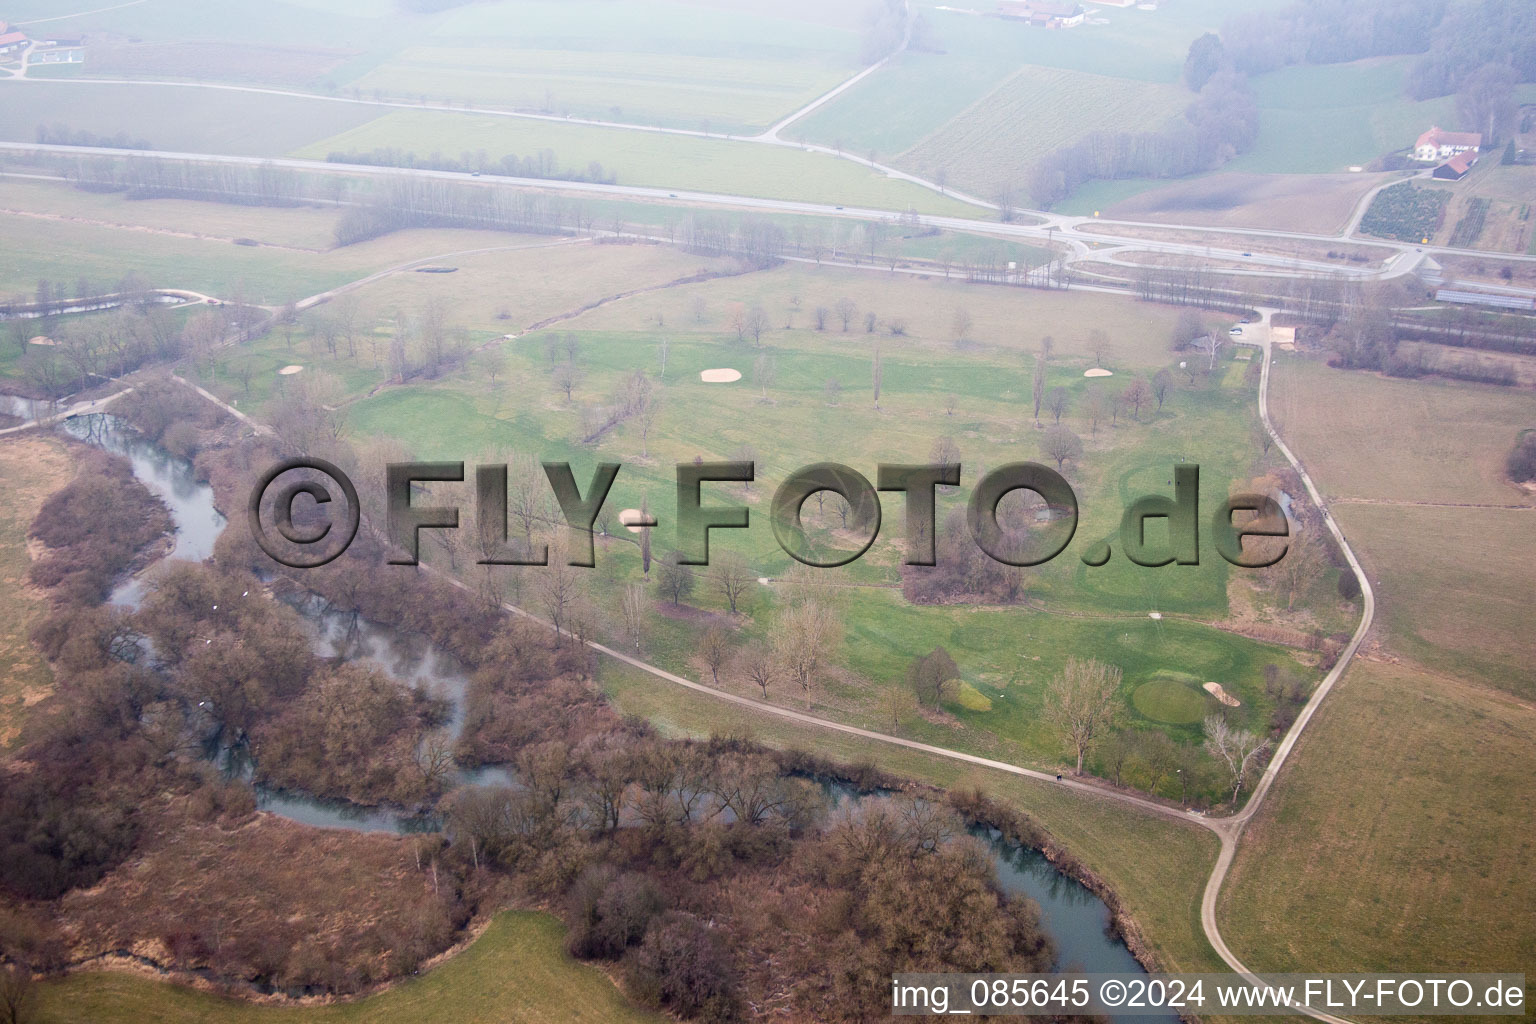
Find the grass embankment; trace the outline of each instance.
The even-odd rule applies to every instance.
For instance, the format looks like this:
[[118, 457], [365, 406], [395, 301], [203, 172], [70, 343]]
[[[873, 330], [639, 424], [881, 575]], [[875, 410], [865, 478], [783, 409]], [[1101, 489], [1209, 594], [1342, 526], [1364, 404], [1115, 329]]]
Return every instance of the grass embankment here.
[[257, 1005], [123, 972], [86, 972], [41, 984], [35, 1019], [39, 1024], [74, 1024], [78, 1022], [146, 1021], [233, 1024], [295, 1021], [310, 1024], [337, 1022], [412, 1024], [447, 1021], [465, 1024], [564, 1024], [571, 1021], [655, 1022], [664, 1019], [633, 1007], [599, 969], [573, 961], [562, 949], [564, 927], [550, 915], [512, 910], [495, 916], [483, 934], [463, 950], [420, 976], [368, 997], [335, 1005], [294, 1006]]
[[30, 433], [0, 439], [0, 532], [0, 582], [6, 595], [6, 613], [0, 621], [0, 752], [9, 746], [17, 735], [25, 708], [49, 695], [53, 681], [51, 670], [28, 640], [29, 627], [46, 611], [46, 598], [26, 581], [30, 564], [27, 534], [44, 499], [70, 479], [73, 463], [63, 442], [46, 434]]

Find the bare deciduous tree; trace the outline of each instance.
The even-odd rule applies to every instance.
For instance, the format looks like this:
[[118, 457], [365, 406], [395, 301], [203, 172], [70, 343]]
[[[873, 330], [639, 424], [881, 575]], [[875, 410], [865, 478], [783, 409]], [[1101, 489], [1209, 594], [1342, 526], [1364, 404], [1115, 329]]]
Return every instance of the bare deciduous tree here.
[[836, 313], [839, 319], [842, 331], [847, 332], [858, 311], [856, 303], [848, 297], [843, 297], [838, 300], [835, 306]]
[[951, 332], [952, 340], [957, 345], [962, 344], [969, 340], [971, 331], [974, 325], [974, 320], [970, 312], [963, 307], [957, 307], [952, 314]]
[[1054, 677], [1046, 687], [1042, 717], [1059, 730], [1076, 755], [1076, 774], [1082, 775], [1085, 758], [1095, 738], [1112, 723], [1118, 710], [1116, 695], [1122, 679], [1122, 669], [1091, 658], [1083, 659], [1069, 657], [1061, 673]]
[[742, 556], [734, 552], [725, 552], [715, 559], [710, 572], [711, 578], [720, 592], [727, 600], [732, 614], [737, 614], [743, 598], [756, 583], [756, 577]]
[[1046, 397], [1046, 407], [1052, 415], [1054, 423], [1059, 424], [1062, 416], [1070, 404], [1070, 392], [1064, 387], [1058, 386], [1050, 390]]
[[0, 965], [0, 1021], [4, 1024], [24, 1024], [31, 1019], [32, 1011], [35, 1001], [35, 993], [31, 970], [24, 965]]
[[636, 583], [628, 583], [624, 589], [621, 600], [621, 611], [623, 616], [626, 636], [633, 645], [635, 651], [638, 655], [642, 651], [646, 601], [643, 585]]
[[1081, 439], [1067, 427], [1057, 424], [1047, 429], [1043, 441], [1044, 452], [1057, 463], [1059, 472], [1068, 459], [1077, 459], [1082, 455], [1083, 447]]
[[1152, 391], [1146, 381], [1140, 377], [1135, 377], [1127, 385], [1122, 395], [1123, 402], [1132, 409], [1134, 417], [1139, 421], [1139, 409], [1152, 398]]
[[892, 732], [899, 732], [903, 719], [909, 719], [918, 712], [918, 698], [911, 690], [897, 686], [889, 686], [881, 692], [878, 702], [881, 717], [889, 720]]
[[777, 679], [778, 669], [772, 650], [760, 643], [754, 643], [743, 649], [739, 656], [742, 669], [753, 684], [759, 686], [764, 700], [768, 699], [768, 689]]
[[1205, 738], [1204, 745], [1207, 751], [1226, 765], [1232, 784], [1232, 799], [1234, 800], [1258, 759], [1268, 746], [1268, 740], [1250, 731], [1231, 726], [1219, 715], [1209, 715], [1204, 721]]
[[806, 705], [810, 707], [812, 690], [819, 667], [831, 654], [840, 640], [840, 628], [836, 619], [814, 601], [807, 600], [791, 606], [780, 613], [773, 627], [773, 644], [779, 660], [801, 692]]
[[732, 653], [732, 647], [729, 634], [719, 626], [712, 626], [702, 637], [699, 644], [699, 654], [706, 665], [710, 668], [713, 682], [718, 686], [719, 680], [718, 675], [721, 667], [729, 660]]
[[761, 344], [762, 333], [770, 328], [769, 317], [765, 309], [760, 305], [754, 305], [746, 312], [745, 323], [745, 329], [752, 337], [754, 344]]

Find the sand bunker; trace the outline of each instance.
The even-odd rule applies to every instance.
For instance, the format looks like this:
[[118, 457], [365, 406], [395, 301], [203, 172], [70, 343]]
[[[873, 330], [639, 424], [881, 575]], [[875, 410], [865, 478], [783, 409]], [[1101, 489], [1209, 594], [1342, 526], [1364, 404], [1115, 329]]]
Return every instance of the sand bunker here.
[[735, 369], [723, 368], [701, 370], [700, 377], [702, 381], [712, 383], [736, 382], [742, 378], [741, 372]]
[[281, 375], [293, 375], [302, 371], [303, 367], [297, 364], [291, 364], [282, 368], [277, 372]]
[[628, 508], [620, 511], [618, 518], [620, 524], [633, 533], [640, 533], [643, 527], [638, 525], [645, 517], [639, 509]]
[[1241, 701], [1226, 692], [1220, 683], [1213, 682], [1205, 682], [1202, 688], [1213, 696], [1225, 706], [1236, 707], [1241, 705]]
[[28, 344], [39, 346], [55, 346], [56, 342], [50, 337], [39, 335], [29, 339]]
[[1096, 378], [1113, 376], [1113, 372], [1102, 368], [1092, 368], [1084, 372], [1084, 377], [1092, 378]]

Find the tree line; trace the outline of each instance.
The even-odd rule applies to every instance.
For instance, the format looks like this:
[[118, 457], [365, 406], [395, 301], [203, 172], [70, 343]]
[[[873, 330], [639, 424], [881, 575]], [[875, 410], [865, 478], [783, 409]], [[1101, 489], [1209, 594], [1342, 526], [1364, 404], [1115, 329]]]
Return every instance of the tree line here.
[[463, 151], [457, 160], [436, 151], [424, 156], [394, 147], [380, 147], [367, 151], [331, 151], [326, 158], [327, 162], [415, 169], [426, 169], [460, 173], [487, 174], [501, 176], [613, 184], [618, 180], [616, 174], [593, 160], [584, 169], [562, 168], [553, 150], [543, 149], [524, 157], [508, 154], [493, 161], [484, 149], [475, 152]]
[[1175, 177], [1216, 168], [1250, 148], [1257, 136], [1259, 125], [1258, 105], [1244, 74], [1230, 68], [1221, 68], [1200, 83], [1195, 99], [1176, 122], [1156, 132], [1096, 132], [1043, 158], [1028, 173], [1025, 185], [1037, 207], [1048, 208], [1089, 180], [1137, 177]]

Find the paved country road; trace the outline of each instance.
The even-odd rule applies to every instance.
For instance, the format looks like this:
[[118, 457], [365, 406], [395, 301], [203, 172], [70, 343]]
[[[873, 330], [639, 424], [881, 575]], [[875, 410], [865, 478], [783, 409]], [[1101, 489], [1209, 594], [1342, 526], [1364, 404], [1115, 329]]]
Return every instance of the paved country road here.
[[[1229, 272], [1281, 278], [1345, 277], [1360, 280], [1386, 280], [1410, 274], [1427, 254], [1478, 255], [1462, 250], [1374, 241], [1370, 244], [1394, 254], [1379, 268], [1351, 266], [1213, 246], [1202, 243], [1152, 240], [1113, 234], [1114, 226], [1211, 233], [1210, 227], [1109, 221], [1096, 218], [1031, 212], [1042, 223], [1026, 224], [946, 216], [922, 216], [923, 223], [940, 228], [1038, 242], [1064, 242], [1073, 249], [1073, 262], [1113, 251], [1093, 247], [1107, 245], [1120, 252], [1133, 251], [1163, 253], [1235, 264], [1245, 268]], [[664, 188], [498, 176], [475, 177], [461, 172], [385, 167], [288, 158], [273, 158], [0, 142], [0, 151], [87, 156], [135, 157], [254, 167], [274, 167], [310, 173], [452, 181], [478, 187], [506, 187], [599, 196], [865, 220], [888, 220], [902, 215], [901, 211], [703, 192], [671, 191]], [[1221, 234], [1338, 245], [1339, 237], [1262, 229], [1221, 229]], [[1501, 262], [1536, 262], [1536, 255], [1499, 254]]]

